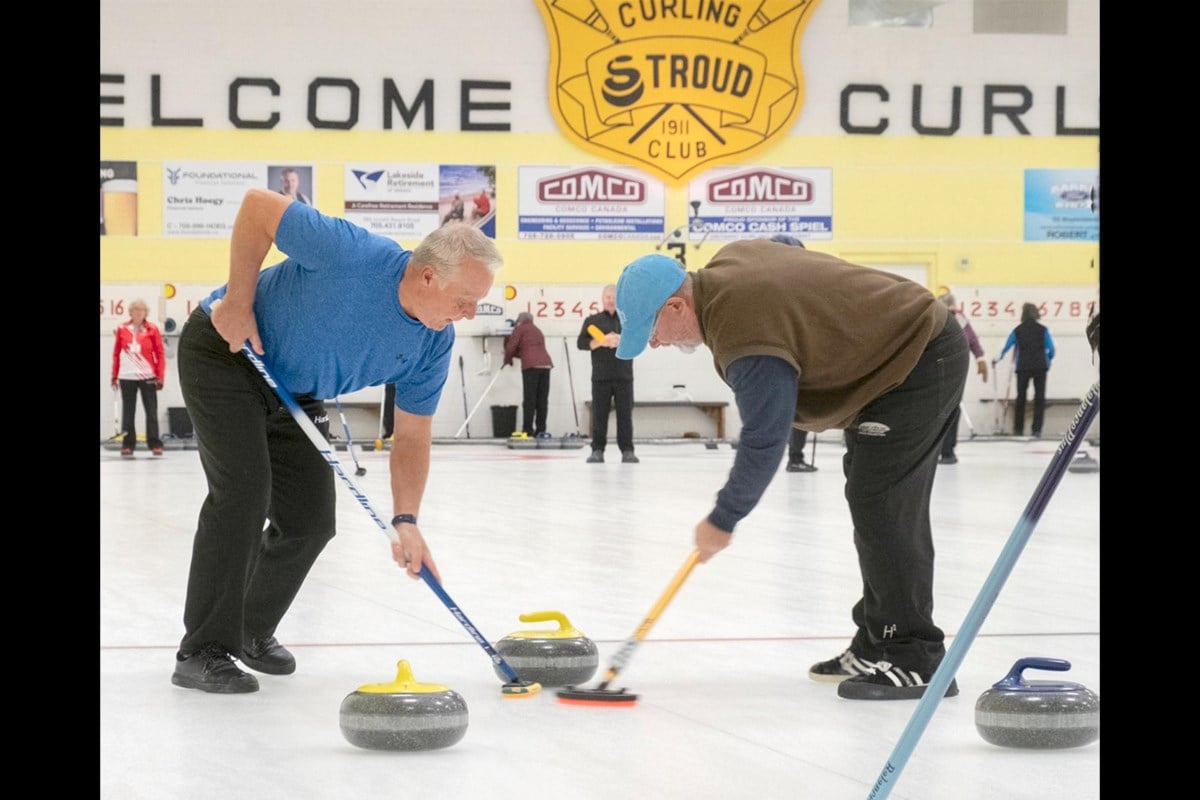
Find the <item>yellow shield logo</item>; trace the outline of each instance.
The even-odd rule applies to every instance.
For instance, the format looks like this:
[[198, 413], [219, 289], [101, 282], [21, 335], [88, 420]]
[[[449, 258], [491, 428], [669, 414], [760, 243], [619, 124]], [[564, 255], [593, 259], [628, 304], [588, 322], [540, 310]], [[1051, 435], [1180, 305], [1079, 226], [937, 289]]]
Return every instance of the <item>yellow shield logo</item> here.
[[560, 128], [577, 144], [606, 158], [654, 172], [674, 186], [701, 168], [746, 160], [792, 126], [801, 108], [804, 94], [799, 49], [800, 35], [820, 0], [537, 0], [550, 40], [550, 106]]

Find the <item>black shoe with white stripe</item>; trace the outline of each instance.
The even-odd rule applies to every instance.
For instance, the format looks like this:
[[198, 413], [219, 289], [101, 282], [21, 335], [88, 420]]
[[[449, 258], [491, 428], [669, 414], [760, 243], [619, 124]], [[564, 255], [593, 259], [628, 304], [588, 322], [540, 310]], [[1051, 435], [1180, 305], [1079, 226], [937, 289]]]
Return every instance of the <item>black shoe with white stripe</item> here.
[[[886, 661], [875, 662], [871, 671], [845, 680], [838, 685], [838, 695], [843, 698], [869, 700], [892, 700], [921, 699], [933, 673], [925, 676], [918, 672], [897, 667]], [[943, 697], [953, 697], [959, 693], [956, 681], [952, 679]]]
[[874, 663], [858, 657], [848, 648], [837, 657], [813, 665], [809, 671], [810, 679], [821, 682], [841, 682], [850, 678], [867, 674], [874, 669]]

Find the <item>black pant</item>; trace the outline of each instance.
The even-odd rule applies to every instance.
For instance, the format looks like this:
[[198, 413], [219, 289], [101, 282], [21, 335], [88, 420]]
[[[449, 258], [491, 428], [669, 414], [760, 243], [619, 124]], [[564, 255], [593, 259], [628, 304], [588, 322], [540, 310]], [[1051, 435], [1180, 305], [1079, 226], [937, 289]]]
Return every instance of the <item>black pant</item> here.
[[634, 451], [632, 422], [633, 396], [633, 384], [632, 380], [620, 381], [600, 381], [592, 380], [592, 420], [591, 449], [602, 452], [606, 449], [609, 411], [615, 403], [617, 440], [621, 453]]
[[162, 448], [157, 413], [157, 387], [155, 379], [143, 380], [128, 380], [122, 379], [119, 381], [122, 400], [122, 431], [124, 435], [122, 447], [133, 450], [136, 446], [136, 403], [140, 392], [145, 413], [146, 427], [146, 444], [149, 449]]
[[[333, 475], [327, 462], [247, 358], [239, 352], [233, 354], [199, 307], [184, 326], [179, 343], [179, 370], [182, 393], [193, 427], [209, 490], [200, 510], [193, 546], [184, 613], [185, 632], [179, 651], [188, 654], [213, 641], [229, 652], [240, 656], [244, 641], [273, 635], [316, 559], [335, 533], [335, 499]], [[329, 420], [321, 400], [300, 394], [295, 399], [328, 439]]]
[[934, 549], [930, 519], [930, 501], [939, 452], [952, 413], [961, 401], [967, 373], [966, 342], [958, 323], [951, 317], [942, 333], [932, 341], [904, 383], [868, 405], [845, 432], [847, 449], [843, 465], [864, 594], [852, 609], [852, 618], [858, 629], [851, 646], [856, 655], [871, 661], [885, 660], [903, 668], [914, 669], [928, 677], [945, 655], [944, 632], [932, 622]]
[[395, 384], [390, 383], [385, 386], [385, 393], [382, 414], [382, 439], [392, 438], [394, 425], [395, 393], [396, 395]]
[[788, 464], [795, 464], [803, 463], [805, 461], [804, 454], [804, 450], [807, 442], [808, 432], [804, 430], [793, 428], [792, 431], [788, 451]]
[[947, 433], [942, 442], [941, 451], [941, 455], [945, 457], [950, 457], [954, 456], [958, 435], [958, 427], [961, 416], [961, 405], [955, 408], [948, 423]]
[[1027, 390], [1032, 380], [1034, 390], [1033, 405], [1032, 434], [1036, 437], [1042, 434], [1046, 398], [1045, 394], [1047, 371], [1041, 370], [1030, 372], [1020, 371], [1016, 372], [1017, 380], [1017, 389], [1014, 408], [1014, 435], [1023, 435], [1024, 429]]
[[523, 392], [523, 431], [527, 434], [538, 435], [546, 432], [549, 390], [550, 386], [550, 368], [532, 368], [522, 370]]

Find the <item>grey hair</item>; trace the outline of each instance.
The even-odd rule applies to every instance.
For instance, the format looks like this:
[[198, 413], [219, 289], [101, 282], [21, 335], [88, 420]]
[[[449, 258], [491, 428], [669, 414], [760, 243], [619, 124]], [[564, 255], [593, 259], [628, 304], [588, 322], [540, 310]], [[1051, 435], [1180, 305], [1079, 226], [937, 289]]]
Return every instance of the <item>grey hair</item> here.
[[144, 299], [138, 298], [130, 302], [128, 309], [131, 311], [134, 307], [139, 306], [145, 309], [148, 315], [149, 313], [149, 307], [147, 303]]
[[521, 311], [518, 315], [515, 322], [519, 323], [527, 321], [532, 321], [533, 317], [531, 313], [527, 311]]
[[463, 222], [450, 222], [433, 231], [413, 251], [410, 262], [422, 266], [427, 265], [432, 266], [440, 281], [445, 282], [456, 278], [463, 263], [468, 258], [477, 260], [485, 265], [493, 275], [503, 266], [503, 259], [494, 241], [473, 225]]
[[944, 305], [951, 309], [955, 309], [958, 305], [955, 296], [948, 291], [939, 298]]

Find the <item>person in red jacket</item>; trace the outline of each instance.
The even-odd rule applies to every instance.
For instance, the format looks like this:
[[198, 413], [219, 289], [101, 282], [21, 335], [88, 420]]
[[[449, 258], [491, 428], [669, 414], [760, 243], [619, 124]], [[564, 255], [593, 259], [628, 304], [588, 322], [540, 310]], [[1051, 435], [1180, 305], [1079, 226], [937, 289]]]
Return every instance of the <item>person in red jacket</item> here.
[[136, 299], [129, 306], [130, 319], [116, 328], [112, 365], [111, 384], [115, 391], [119, 386], [122, 397], [122, 429], [124, 436], [121, 453], [124, 457], [131, 457], [137, 441], [135, 419], [137, 399], [140, 392], [146, 419], [146, 444], [155, 456], [161, 456], [163, 451], [159, 430], [156, 392], [163, 388], [165, 375], [165, 349], [162, 335], [158, 327], [147, 319], [149, 308], [144, 300]]
[[547, 351], [543, 332], [534, 324], [532, 314], [528, 312], [521, 312], [518, 316], [512, 333], [505, 340], [503, 366], [510, 366], [515, 358], [521, 360], [523, 387], [523, 432], [538, 437], [546, 437], [548, 401], [550, 384], [550, 373], [553, 363]]
[[491, 211], [491, 203], [486, 189], [482, 189], [480, 193], [473, 198], [473, 205], [474, 205], [472, 217], [473, 221], [479, 221], [486, 217]]

